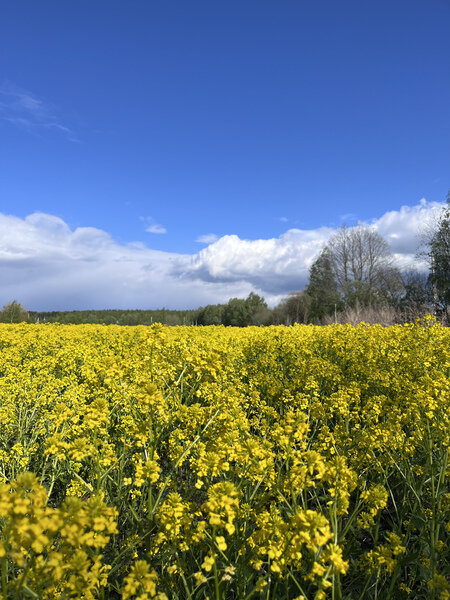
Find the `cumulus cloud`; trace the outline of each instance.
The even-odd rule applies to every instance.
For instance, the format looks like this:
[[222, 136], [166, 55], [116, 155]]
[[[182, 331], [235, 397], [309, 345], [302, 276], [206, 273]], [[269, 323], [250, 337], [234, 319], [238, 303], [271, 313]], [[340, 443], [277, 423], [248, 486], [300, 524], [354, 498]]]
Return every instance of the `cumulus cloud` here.
[[237, 282], [233, 285], [200, 283], [174, 275], [174, 264], [178, 267], [187, 257], [179, 254], [157, 251], [139, 243], [120, 245], [106, 232], [92, 227], [81, 227], [72, 231], [64, 221], [56, 216], [39, 213], [32, 214], [24, 219], [0, 213], [0, 277], [2, 284], [0, 291], [0, 305], [15, 298], [31, 310], [46, 310], [120, 308], [152, 308], [159, 307], [176, 308], [193, 307], [225, 300], [231, 295], [245, 297], [252, 289], [249, 283]]
[[424, 234], [430, 225], [443, 207], [443, 203], [429, 203], [423, 198], [417, 206], [404, 206], [398, 211], [389, 211], [371, 223], [376, 229], [386, 240], [395, 256], [400, 267], [405, 267], [414, 264], [416, 251], [420, 242], [420, 236]]
[[279, 295], [304, 286], [307, 279], [309, 267], [333, 230], [326, 228], [307, 231], [292, 229], [277, 238], [253, 240], [243, 240], [234, 234], [224, 236], [181, 263], [174, 265], [174, 273], [183, 278], [191, 278], [211, 283], [215, 282], [228, 283], [243, 281], [249, 282], [255, 289], [264, 290], [264, 294]]
[[[253, 240], [243, 240], [235, 235], [226, 235], [173, 268], [181, 278], [189, 277], [207, 282], [226, 282], [247, 281], [256, 289], [263, 290], [264, 294], [273, 300], [290, 291], [301, 289], [307, 284], [310, 266], [336, 229], [323, 227], [312, 230], [291, 229], [277, 238]], [[359, 223], [363, 225], [370, 225], [386, 239], [400, 268], [423, 267], [415, 258], [420, 239], [419, 235], [425, 225], [442, 207], [442, 203], [428, 203], [423, 199], [419, 205], [411, 207], [405, 206], [398, 211], [391, 211], [369, 223]]]
[[[2, 283], [0, 298], [2, 305], [15, 298], [31, 310], [97, 309], [104, 308], [191, 308], [212, 303], [224, 302], [231, 297], [245, 297], [252, 291], [263, 295], [272, 306], [290, 291], [303, 288], [307, 282], [309, 267], [335, 230], [327, 227], [310, 230], [290, 229], [277, 238], [245, 240], [235, 235], [225, 235], [193, 255], [181, 254], [154, 250], [142, 243], [119, 244], [105, 231], [91, 227], [82, 227], [72, 230], [61, 218], [37, 212], [23, 219], [0, 213], [0, 276]], [[444, 205], [422, 201], [419, 205], [388, 212], [370, 223], [389, 243], [399, 265], [414, 264], [414, 257], [419, 240], [417, 234], [423, 226]]]

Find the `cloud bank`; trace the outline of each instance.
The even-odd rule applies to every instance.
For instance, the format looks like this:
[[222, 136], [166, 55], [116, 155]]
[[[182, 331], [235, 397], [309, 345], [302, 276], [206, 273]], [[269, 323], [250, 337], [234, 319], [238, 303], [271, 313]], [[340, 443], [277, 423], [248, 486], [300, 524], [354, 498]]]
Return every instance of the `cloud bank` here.
[[[97, 228], [83, 227], [73, 230], [61, 219], [50, 214], [35, 213], [23, 219], [0, 213], [0, 275], [2, 283], [0, 297], [1, 304], [17, 299], [30, 310], [56, 310], [118, 308], [193, 308], [211, 303], [225, 302], [231, 297], [245, 297], [251, 290], [263, 295], [272, 306], [290, 291], [301, 289], [307, 284], [309, 267], [335, 230], [326, 226], [312, 230], [290, 229], [277, 238], [245, 240], [235, 235], [225, 235], [192, 255], [156, 251], [141, 243], [119, 244], [106, 232]], [[444, 205], [422, 201], [419, 205], [388, 212], [370, 223], [388, 242], [400, 266], [417, 265], [414, 257], [424, 225]]]

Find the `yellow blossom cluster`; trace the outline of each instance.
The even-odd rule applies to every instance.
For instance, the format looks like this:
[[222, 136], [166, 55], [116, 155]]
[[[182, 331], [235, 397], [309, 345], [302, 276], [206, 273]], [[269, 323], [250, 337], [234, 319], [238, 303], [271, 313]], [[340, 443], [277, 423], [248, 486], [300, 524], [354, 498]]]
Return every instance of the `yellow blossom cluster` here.
[[404, 599], [449, 598], [450, 501], [448, 448], [450, 440], [449, 330], [427, 318], [414, 323], [389, 327], [358, 325], [229, 328], [221, 327], [145, 327], [34, 325], [0, 325], [0, 598], [166, 600], [299, 599]]
[[[29, 472], [20, 474], [11, 484], [5, 484], [0, 487], [0, 517], [3, 523], [0, 545], [0, 557], [2, 561], [2, 590], [4, 599], [15, 593], [17, 598], [39, 589], [43, 598], [97, 598], [99, 590], [106, 586], [109, 566], [103, 563], [99, 550], [107, 546], [111, 534], [117, 533], [115, 509], [105, 506], [101, 496], [93, 496], [84, 502], [74, 497], [66, 498], [58, 509], [47, 506], [47, 492], [39, 483], [35, 475]], [[13, 568], [8, 571], [5, 564], [7, 558]]]

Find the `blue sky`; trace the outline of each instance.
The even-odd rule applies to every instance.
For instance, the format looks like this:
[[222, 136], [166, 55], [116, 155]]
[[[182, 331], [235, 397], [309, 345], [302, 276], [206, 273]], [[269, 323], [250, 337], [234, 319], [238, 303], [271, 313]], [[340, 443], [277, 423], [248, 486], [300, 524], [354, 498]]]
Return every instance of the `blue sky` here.
[[[17, 225], [17, 235], [3, 235], [0, 269], [8, 282], [0, 302], [22, 295], [31, 308], [95, 308], [109, 304], [149, 307], [204, 303], [257, 289], [275, 298], [305, 282], [291, 277], [277, 287], [268, 243], [280, 248], [293, 231], [303, 231], [308, 253], [301, 255], [304, 274], [317, 247], [307, 239], [322, 243], [339, 224], [374, 223], [394, 212], [404, 231], [410, 231], [405, 215], [416, 221], [445, 200], [449, 186], [450, 143], [450, 55], [448, 41], [450, 6], [449, 0], [364, 2], [358, 1], [153, 1], [79, 0], [75, 2], [16, 0], [0, 7], [0, 212], [8, 232]], [[159, 287], [161, 293], [103, 295], [81, 263], [76, 263], [86, 279], [63, 285], [58, 297], [24, 287], [23, 278], [36, 282], [34, 288], [53, 281], [31, 240], [40, 235], [47, 245], [44, 256], [73, 266], [83, 252], [93, 260], [112, 247], [134, 265], [142, 291]], [[193, 264], [203, 263], [214, 254], [222, 258], [190, 278], [189, 293], [180, 282]], [[251, 242], [260, 259], [249, 263], [248, 247]], [[164, 272], [159, 280], [145, 281], [145, 273]], [[231, 262], [236, 265], [233, 275], [222, 273]], [[258, 282], [248, 275], [262, 269]], [[74, 254], [62, 250], [68, 239]], [[76, 244], [70, 236], [78, 231]]]

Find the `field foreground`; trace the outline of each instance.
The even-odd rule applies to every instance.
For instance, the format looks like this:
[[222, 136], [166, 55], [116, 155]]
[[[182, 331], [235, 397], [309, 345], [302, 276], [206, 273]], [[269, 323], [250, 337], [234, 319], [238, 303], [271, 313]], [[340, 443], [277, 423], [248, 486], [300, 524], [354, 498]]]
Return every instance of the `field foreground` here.
[[287, 600], [450, 599], [450, 507], [448, 451], [450, 436], [449, 352], [450, 331], [426, 319], [419, 323], [385, 328], [378, 326], [304, 326], [237, 329], [218, 327], [144, 327], [33, 325], [0, 325], [0, 529], [1, 598], [225, 600], [274, 599]]

